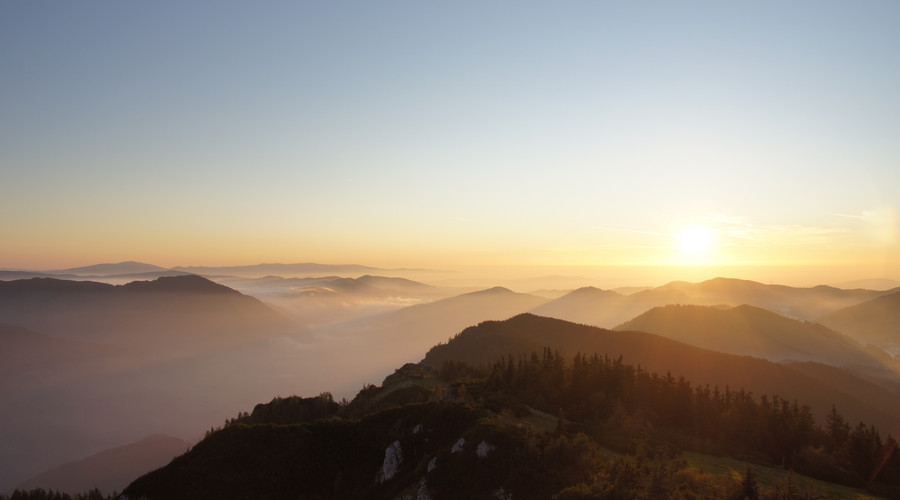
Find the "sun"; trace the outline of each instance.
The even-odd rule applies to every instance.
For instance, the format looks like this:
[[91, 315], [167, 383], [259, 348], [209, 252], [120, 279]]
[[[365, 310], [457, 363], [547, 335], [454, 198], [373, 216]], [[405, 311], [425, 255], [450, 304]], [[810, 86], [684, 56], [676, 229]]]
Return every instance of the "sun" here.
[[693, 256], [698, 256], [710, 254], [714, 250], [715, 244], [715, 231], [706, 227], [692, 227], [684, 230], [678, 235], [679, 243], [678, 248], [686, 254]]

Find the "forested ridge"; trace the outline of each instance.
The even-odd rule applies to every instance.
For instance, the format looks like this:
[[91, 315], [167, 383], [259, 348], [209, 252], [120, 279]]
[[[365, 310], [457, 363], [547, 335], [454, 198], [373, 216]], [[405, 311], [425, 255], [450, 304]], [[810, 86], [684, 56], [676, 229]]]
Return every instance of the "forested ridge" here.
[[606, 356], [576, 354], [568, 363], [557, 351], [545, 347], [543, 352], [517, 358], [506, 356], [486, 368], [448, 361], [439, 369], [445, 379], [458, 379], [465, 376], [478, 375], [465, 389], [470, 393], [475, 386], [487, 398], [503, 398], [562, 416], [570, 430], [586, 433], [602, 444], [624, 452], [634, 452], [634, 443], [649, 434], [656, 441], [699, 452], [740, 457], [752, 462], [789, 468], [806, 475], [857, 487], [871, 487], [878, 491], [895, 491], [885, 485], [900, 486], [900, 454], [893, 436], [883, 437], [874, 426], [846, 421], [835, 406], [822, 423], [817, 422], [808, 406], [796, 400], [788, 401], [776, 395], [755, 395], [740, 388], [697, 387], [684, 378], [657, 374]]
[[[697, 387], [684, 378], [658, 374], [607, 356], [577, 354], [570, 360], [551, 348], [525, 356], [508, 355], [484, 366], [448, 361], [437, 369], [408, 363], [380, 386], [365, 386], [353, 400], [337, 402], [327, 392], [313, 398], [277, 398], [229, 420], [181, 458], [137, 480], [123, 492], [127, 498], [349, 498], [532, 498], [582, 499], [593, 498], [829, 498], [828, 493], [795, 479], [794, 472], [867, 490], [874, 494], [900, 499], [900, 459], [894, 439], [863, 423], [851, 425], [835, 407], [825, 422], [818, 423], [803, 402], [749, 393], [741, 389]], [[750, 464], [738, 474], [713, 474], [689, 463], [685, 451], [738, 458]], [[757, 466], [785, 470], [786, 479], [765, 484], [757, 479]]]

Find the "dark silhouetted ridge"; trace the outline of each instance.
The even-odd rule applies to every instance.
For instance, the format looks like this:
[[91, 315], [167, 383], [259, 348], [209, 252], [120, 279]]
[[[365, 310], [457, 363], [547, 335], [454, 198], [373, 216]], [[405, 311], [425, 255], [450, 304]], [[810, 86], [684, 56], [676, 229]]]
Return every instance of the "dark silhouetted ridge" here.
[[36, 277], [34, 278], [0, 282], [0, 293], [7, 293], [11, 294], [24, 293], [43, 293], [104, 292], [111, 291], [116, 287], [108, 284], [89, 281], [75, 281], [52, 278], [48, 278]]
[[[846, 410], [851, 419], [872, 422], [889, 432], [900, 431], [900, 402], [895, 394], [842, 369], [829, 371], [831, 377], [840, 377], [841, 383], [819, 381], [788, 366], [757, 358], [723, 353], [697, 347], [649, 333], [630, 331], [613, 331], [530, 314], [521, 314], [505, 321], [487, 321], [465, 329], [447, 343], [432, 347], [422, 363], [437, 369], [449, 360], [484, 366], [510, 354], [517, 358], [549, 347], [569, 357], [577, 353], [606, 355], [612, 358], [622, 356], [625, 362], [659, 373], [670, 373], [676, 377], [680, 375], [700, 386], [741, 387], [756, 394], [778, 394], [789, 400], [796, 399], [808, 402], [820, 419], [834, 405]], [[848, 388], [844, 390], [833, 390], [831, 385]], [[858, 394], [868, 394], [865, 399]]]
[[475, 296], [498, 295], [509, 295], [517, 293], [505, 287], [496, 286], [491, 288], [468, 293], [461, 296]]
[[865, 351], [862, 345], [850, 338], [819, 324], [795, 320], [758, 307], [745, 304], [731, 308], [693, 305], [671, 305], [654, 308], [616, 327], [616, 330], [632, 330], [649, 332], [689, 344], [726, 353], [755, 356], [776, 361], [788, 360], [815, 361], [839, 366], [862, 365], [880, 366], [880, 362]]
[[186, 441], [170, 436], [156, 434], [144, 438], [134, 443], [100, 452], [83, 459], [66, 463], [46, 471], [20, 484], [18, 488], [28, 490], [36, 488], [52, 489], [58, 491], [79, 492], [98, 487], [104, 494], [110, 494], [114, 491], [120, 491], [136, 478], [166, 464], [175, 457], [185, 452], [190, 447]]
[[83, 275], [113, 275], [128, 274], [145, 273], [167, 271], [168, 269], [155, 265], [132, 261], [126, 261], [118, 263], [105, 263], [87, 266], [66, 269], [55, 272]]
[[122, 289], [132, 292], [186, 293], [199, 294], [240, 294], [239, 292], [223, 285], [218, 284], [200, 276], [194, 275], [181, 275], [179, 276], [161, 277], [151, 281], [137, 281], [122, 285]]

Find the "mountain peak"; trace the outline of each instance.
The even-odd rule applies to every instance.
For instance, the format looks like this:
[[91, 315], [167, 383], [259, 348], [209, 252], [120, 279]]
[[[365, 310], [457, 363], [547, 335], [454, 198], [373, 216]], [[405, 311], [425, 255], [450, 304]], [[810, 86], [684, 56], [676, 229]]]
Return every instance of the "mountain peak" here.
[[566, 296], [575, 297], [611, 296], [622, 295], [617, 292], [610, 290], [606, 290], [598, 288], [591, 286], [586, 286], [572, 291]]
[[29, 292], [63, 292], [86, 291], [105, 291], [114, 289], [112, 285], [90, 281], [76, 281], [53, 278], [39, 277], [32, 278], [0, 282], [0, 290], [12, 293]]
[[517, 293], [505, 287], [499, 286], [494, 287], [490, 288], [465, 294], [464, 296], [494, 295], [509, 295]]
[[154, 272], [165, 271], [169, 269], [150, 264], [133, 261], [125, 261], [117, 263], [104, 263], [55, 271], [62, 274], [91, 275], [106, 276], [111, 275], [132, 274]]
[[151, 281], [135, 281], [121, 286], [126, 290], [136, 292], [173, 292], [192, 293], [215, 294], [240, 294], [237, 291], [223, 285], [218, 284], [200, 276], [194, 275], [182, 275], [178, 276], [161, 277]]

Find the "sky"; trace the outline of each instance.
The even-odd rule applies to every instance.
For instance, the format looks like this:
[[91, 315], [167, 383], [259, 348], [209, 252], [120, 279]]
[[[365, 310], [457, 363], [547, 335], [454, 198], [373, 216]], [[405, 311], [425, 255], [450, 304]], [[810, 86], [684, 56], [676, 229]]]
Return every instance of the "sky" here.
[[864, 277], [900, 278], [900, 34], [900, 3], [892, 1], [700, 2], [467, 2], [215, 2], [17, 1], [0, 2], [0, 268], [54, 269], [130, 259], [165, 266], [253, 264], [259, 262], [355, 263], [387, 267], [538, 266], [805, 267]]

